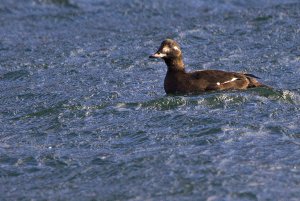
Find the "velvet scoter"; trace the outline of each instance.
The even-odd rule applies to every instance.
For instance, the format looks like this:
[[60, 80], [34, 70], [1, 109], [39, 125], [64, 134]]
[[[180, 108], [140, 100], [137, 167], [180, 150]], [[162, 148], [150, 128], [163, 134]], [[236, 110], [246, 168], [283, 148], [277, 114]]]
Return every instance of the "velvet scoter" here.
[[167, 66], [167, 73], [164, 82], [164, 89], [167, 94], [192, 94], [215, 90], [231, 90], [229, 89], [239, 90], [256, 87], [265, 87], [267, 86], [257, 81], [257, 77], [251, 74], [233, 72], [229, 72], [218, 70], [202, 70], [191, 72], [186, 72], [184, 66], [182, 52], [179, 45], [176, 41], [169, 39], [165, 39], [161, 44], [161, 45], [156, 53], [150, 56], [150, 58], [162, 58], [165, 62]]

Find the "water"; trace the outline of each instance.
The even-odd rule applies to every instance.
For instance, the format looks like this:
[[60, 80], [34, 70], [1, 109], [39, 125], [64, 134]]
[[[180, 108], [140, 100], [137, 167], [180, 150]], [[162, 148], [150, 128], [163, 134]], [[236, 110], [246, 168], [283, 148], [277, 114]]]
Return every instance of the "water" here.
[[[1, 0], [0, 9], [0, 200], [205, 200], [209, 201], [230, 200], [300, 200], [300, 130], [299, 126], [300, 94], [299, 78], [300, 74], [300, 5], [298, 1], [247, 1], [225, 1], [135, 0], [112, 1], [108, 0]], [[166, 96], [162, 86], [166, 70], [165, 64], [157, 60], [149, 60], [148, 56], [158, 49], [161, 41], [168, 37], [177, 40], [181, 45], [188, 70], [205, 69], [219, 69], [252, 73], [262, 78], [261, 81], [275, 89], [253, 89], [246, 91], [213, 92], [194, 96]]]

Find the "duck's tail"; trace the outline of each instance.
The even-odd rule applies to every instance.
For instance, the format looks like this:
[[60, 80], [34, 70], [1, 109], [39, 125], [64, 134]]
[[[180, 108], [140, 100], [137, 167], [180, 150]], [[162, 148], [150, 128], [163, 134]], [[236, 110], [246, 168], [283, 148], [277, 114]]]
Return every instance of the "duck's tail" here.
[[248, 73], [244, 74], [248, 80], [249, 82], [248, 88], [261, 87], [271, 88], [270, 89], [273, 87], [268, 86], [257, 81], [257, 79], [260, 79], [260, 77], [258, 77], [252, 74], [246, 74]]

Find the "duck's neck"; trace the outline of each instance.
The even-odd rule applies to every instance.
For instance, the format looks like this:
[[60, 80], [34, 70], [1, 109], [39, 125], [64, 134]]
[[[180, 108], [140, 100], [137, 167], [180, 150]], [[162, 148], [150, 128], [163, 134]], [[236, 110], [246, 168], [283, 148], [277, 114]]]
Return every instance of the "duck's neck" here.
[[164, 60], [168, 68], [168, 71], [185, 71], [183, 60], [181, 55], [180, 57], [172, 58], [165, 58]]

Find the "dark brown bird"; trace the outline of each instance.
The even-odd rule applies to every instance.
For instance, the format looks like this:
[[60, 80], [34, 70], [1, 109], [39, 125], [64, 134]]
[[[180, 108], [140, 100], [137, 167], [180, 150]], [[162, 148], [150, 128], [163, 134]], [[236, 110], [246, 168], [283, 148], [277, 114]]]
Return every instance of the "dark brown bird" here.
[[231, 90], [229, 89], [239, 90], [256, 87], [265, 87], [266, 85], [259, 83], [255, 78], [259, 78], [251, 74], [240, 73], [234, 72], [229, 72], [218, 70], [203, 70], [191, 72], [186, 72], [183, 61], [182, 53], [180, 47], [176, 41], [169, 39], [165, 39], [161, 44], [161, 45], [156, 53], [150, 56], [150, 58], [162, 58], [165, 62], [167, 66], [167, 73], [164, 82], [164, 89], [167, 94], [192, 94], [199, 93], [207, 91], [216, 90]]

